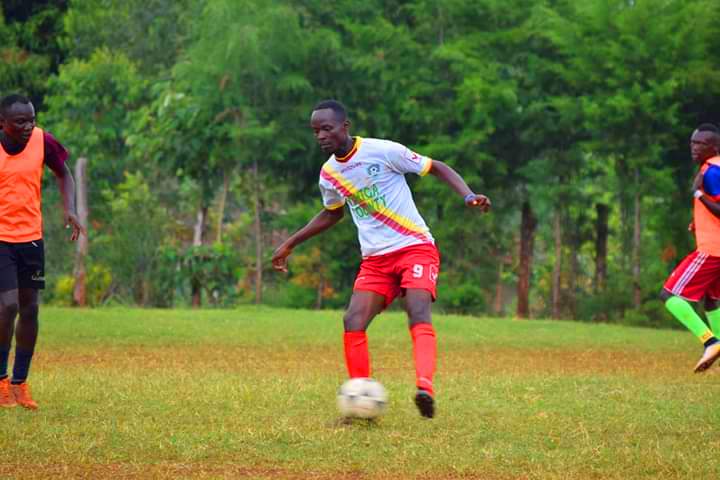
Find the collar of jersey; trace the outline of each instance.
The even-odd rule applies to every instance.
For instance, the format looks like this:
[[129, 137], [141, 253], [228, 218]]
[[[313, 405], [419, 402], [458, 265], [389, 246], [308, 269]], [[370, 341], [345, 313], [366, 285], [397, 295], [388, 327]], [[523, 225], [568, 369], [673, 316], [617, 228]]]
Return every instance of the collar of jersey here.
[[336, 156], [335, 160], [342, 163], [349, 161], [355, 154], [358, 150], [362, 142], [362, 138], [358, 136], [355, 137], [353, 145], [350, 150], [345, 156], [339, 157]]

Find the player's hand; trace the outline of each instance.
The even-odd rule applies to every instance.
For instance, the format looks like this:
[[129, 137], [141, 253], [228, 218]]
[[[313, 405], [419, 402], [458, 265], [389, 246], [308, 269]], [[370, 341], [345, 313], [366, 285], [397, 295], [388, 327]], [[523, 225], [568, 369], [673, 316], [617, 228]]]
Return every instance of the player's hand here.
[[273, 254], [272, 259], [272, 265], [275, 270], [287, 273], [288, 272], [287, 263], [287, 257], [291, 254], [292, 250], [284, 245], [282, 245], [277, 248]]
[[489, 198], [484, 195], [480, 194], [474, 194], [466, 196], [465, 201], [466, 206], [473, 208], [478, 208], [484, 213], [489, 211], [491, 207], [491, 202]]
[[66, 213], [64, 221], [66, 229], [72, 228], [71, 237], [71, 241], [76, 241], [79, 237], [81, 233], [86, 234], [85, 228], [81, 224], [79, 220], [75, 214], [71, 213]]
[[693, 232], [695, 231], [695, 226], [694, 221], [691, 221], [689, 225], [688, 226], [688, 231]]

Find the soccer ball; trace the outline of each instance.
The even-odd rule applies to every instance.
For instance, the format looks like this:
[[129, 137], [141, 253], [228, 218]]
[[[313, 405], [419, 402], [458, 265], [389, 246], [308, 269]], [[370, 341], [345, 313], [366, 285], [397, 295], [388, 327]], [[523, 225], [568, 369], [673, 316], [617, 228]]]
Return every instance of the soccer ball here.
[[339, 389], [337, 397], [337, 402], [338, 408], [342, 416], [346, 418], [362, 418], [369, 419], [378, 417], [383, 413], [387, 405], [388, 399], [388, 395], [384, 387], [376, 380], [369, 378], [352, 378], [344, 383]]

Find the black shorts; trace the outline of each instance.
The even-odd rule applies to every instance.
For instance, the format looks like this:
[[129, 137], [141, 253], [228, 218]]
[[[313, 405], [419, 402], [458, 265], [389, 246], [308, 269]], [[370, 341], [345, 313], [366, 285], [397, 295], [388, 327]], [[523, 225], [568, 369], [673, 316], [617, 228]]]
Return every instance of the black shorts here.
[[0, 292], [20, 288], [45, 289], [44, 253], [44, 244], [42, 239], [30, 242], [20, 243], [12, 243], [0, 241]]

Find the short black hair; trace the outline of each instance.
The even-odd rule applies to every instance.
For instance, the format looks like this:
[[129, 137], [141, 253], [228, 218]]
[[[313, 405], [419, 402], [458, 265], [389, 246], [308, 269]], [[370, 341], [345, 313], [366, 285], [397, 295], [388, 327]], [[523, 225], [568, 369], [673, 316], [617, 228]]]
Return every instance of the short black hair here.
[[31, 103], [30, 99], [25, 96], [18, 94], [11, 94], [6, 96], [0, 100], [0, 113], [4, 113], [13, 105], [17, 103], [25, 104], [26, 105]]
[[347, 118], [347, 110], [344, 105], [340, 102], [333, 99], [329, 99], [318, 102], [313, 109], [313, 111], [324, 109], [328, 109], [332, 110], [335, 114], [337, 119], [344, 122]]
[[717, 126], [711, 123], [704, 123], [699, 126], [698, 126], [696, 130], [701, 132], [702, 131], [707, 131], [712, 132], [716, 134], [720, 134], [720, 128]]

